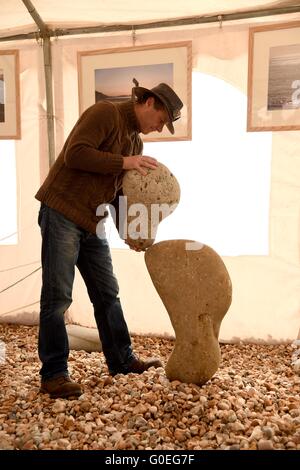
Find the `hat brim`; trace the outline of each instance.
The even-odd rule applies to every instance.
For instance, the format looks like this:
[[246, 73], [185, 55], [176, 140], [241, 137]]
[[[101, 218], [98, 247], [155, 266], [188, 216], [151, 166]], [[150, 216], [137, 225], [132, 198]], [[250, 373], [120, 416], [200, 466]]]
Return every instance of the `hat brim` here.
[[139, 87], [134, 87], [133, 90], [134, 93], [137, 98], [141, 98], [145, 93], [150, 93], [158, 98], [163, 104], [168, 114], [169, 120], [169, 122], [165, 124], [171, 134], [174, 135], [175, 132], [172, 120], [172, 116], [170, 114], [167, 103], [163, 97], [153, 91], [143, 87], [137, 86]]

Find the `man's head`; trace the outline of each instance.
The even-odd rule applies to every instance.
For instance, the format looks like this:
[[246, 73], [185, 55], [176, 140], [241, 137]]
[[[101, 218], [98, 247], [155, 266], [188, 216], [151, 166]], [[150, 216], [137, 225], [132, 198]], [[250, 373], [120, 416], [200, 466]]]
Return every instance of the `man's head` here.
[[141, 132], [145, 134], [155, 131], [161, 132], [165, 124], [170, 132], [174, 134], [173, 122], [181, 117], [180, 111], [183, 105], [183, 103], [171, 87], [164, 83], [161, 83], [150, 90], [142, 87], [137, 86], [132, 89], [132, 95], [135, 102], [135, 109]]

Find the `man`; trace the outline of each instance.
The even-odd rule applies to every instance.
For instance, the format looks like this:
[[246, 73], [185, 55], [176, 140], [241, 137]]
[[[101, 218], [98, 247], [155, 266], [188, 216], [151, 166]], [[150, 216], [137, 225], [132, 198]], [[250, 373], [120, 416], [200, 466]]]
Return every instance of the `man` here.
[[69, 352], [68, 340], [64, 320], [64, 313], [71, 304], [75, 266], [77, 266], [84, 280], [92, 304], [102, 346], [110, 374], [141, 373], [152, 366], [159, 367], [163, 364], [157, 359], [143, 361], [134, 355], [129, 334], [118, 295], [118, 284], [113, 272], [110, 252], [107, 240], [96, 236], [96, 228], [100, 218], [96, 216], [97, 207], [104, 203], [114, 203], [122, 184], [123, 170], [135, 169], [145, 176], [147, 168], [156, 169], [157, 161], [153, 158], [141, 155], [143, 146], [139, 133], [147, 134], [153, 131], [161, 132], [165, 124], [174, 134], [173, 121], [179, 118], [183, 104], [174, 91], [163, 82], [150, 90], [139, 86], [135, 86], [132, 91], [132, 99], [121, 103], [99, 102], [87, 109], [78, 120], [66, 141], [61, 152], [36, 196], [41, 203], [39, 221], [42, 237], [42, 258], [43, 278], [38, 351], [41, 362], [41, 392], [49, 393], [52, 398], [78, 396], [82, 393], [81, 386], [69, 379], [67, 363]]

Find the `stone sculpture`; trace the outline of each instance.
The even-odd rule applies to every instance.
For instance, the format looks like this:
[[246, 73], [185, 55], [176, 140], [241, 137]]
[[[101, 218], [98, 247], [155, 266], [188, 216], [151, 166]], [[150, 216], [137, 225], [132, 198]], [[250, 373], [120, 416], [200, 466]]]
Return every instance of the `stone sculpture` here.
[[[167, 310], [176, 335], [175, 345], [166, 366], [166, 374], [169, 379], [201, 385], [208, 381], [218, 369], [220, 362], [220, 350], [218, 339], [220, 324], [231, 303], [231, 283], [229, 275], [221, 258], [211, 247], [188, 240], [170, 240], [153, 244], [159, 222], [172, 213], [180, 199], [180, 188], [176, 179], [167, 167], [160, 163], [157, 169], [148, 171], [146, 177], [134, 170], [126, 171], [123, 180], [123, 193], [127, 198], [127, 203], [119, 222], [121, 233], [126, 234], [125, 239], [146, 252], [145, 261], [153, 283]], [[76, 332], [76, 345], [78, 346], [77, 336], [84, 336], [84, 347], [99, 348], [95, 343], [95, 338], [87, 337]], [[74, 336], [74, 331], [69, 333]]]
[[126, 172], [123, 178], [122, 190], [127, 199], [127, 220], [123, 220], [122, 225], [122, 230], [126, 229], [125, 234], [125, 239], [139, 248], [143, 250], [153, 245], [159, 223], [174, 211], [180, 199], [180, 188], [177, 180], [167, 167], [160, 162], [158, 166], [155, 170], [148, 170], [146, 176], [141, 175], [138, 171], [132, 170]]
[[220, 362], [220, 350], [218, 339], [220, 324], [231, 303], [232, 288], [230, 278], [226, 268], [220, 256], [210, 247], [199, 243], [186, 240], [171, 240], [156, 243], [145, 252], [145, 261], [153, 283], [167, 310], [176, 336], [175, 345], [166, 366], [166, 374], [169, 379], [201, 385], [208, 381], [218, 369]]

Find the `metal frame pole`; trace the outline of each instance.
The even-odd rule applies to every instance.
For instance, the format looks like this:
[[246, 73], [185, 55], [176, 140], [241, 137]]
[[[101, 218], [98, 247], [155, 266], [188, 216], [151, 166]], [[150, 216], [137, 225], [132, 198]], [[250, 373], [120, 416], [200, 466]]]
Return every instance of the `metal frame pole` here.
[[[229, 21], [236, 21], [246, 19], [263, 17], [296, 13], [300, 12], [300, 1], [299, 4], [280, 8], [251, 10], [242, 12], [213, 15], [186, 17], [173, 20], [164, 20], [153, 23], [127, 24], [104, 25], [98, 26], [71, 28], [65, 29], [61, 28], [57, 28], [53, 30], [47, 28], [47, 36], [52, 37], [66, 36], [84, 34], [106, 33], [127, 31], [153, 29], [197, 25], [211, 23], [217, 23]], [[5, 41], [27, 39], [35, 39], [40, 36], [35, 32], [29, 32], [31, 33], [2, 37], [0, 38], [0, 42]], [[31, 4], [30, 0], [22, 0], [24, 4]]]
[[38, 13], [30, 0], [22, 0], [28, 11], [37, 25], [39, 29], [42, 40], [44, 64], [44, 69], [46, 93], [46, 101], [47, 123], [48, 151], [49, 167], [55, 162], [55, 142], [54, 119], [53, 91], [52, 86], [52, 68], [51, 45], [50, 37], [51, 37], [50, 31]]

